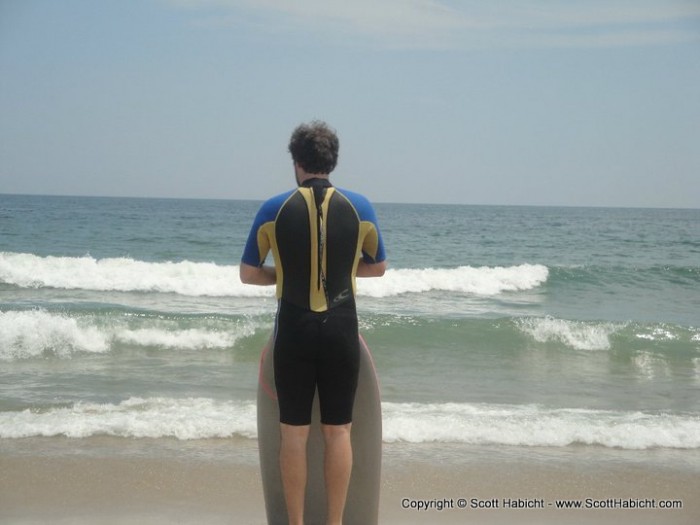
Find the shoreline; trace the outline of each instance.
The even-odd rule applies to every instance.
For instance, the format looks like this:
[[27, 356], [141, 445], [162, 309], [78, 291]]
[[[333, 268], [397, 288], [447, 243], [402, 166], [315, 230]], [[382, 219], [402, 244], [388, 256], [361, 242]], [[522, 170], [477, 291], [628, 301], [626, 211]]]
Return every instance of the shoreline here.
[[[700, 522], [698, 451], [613, 451], [592, 447], [573, 447], [569, 450], [429, 445], [385, 444], [379, 523], [390, 525], [478, 523], [491, 524], [625, 523], [644, 524], [692, 524]], [[0, 440], [0, 522], [17, 525], [48, 523], [83, 524], [229, 524], [262, 525], [266, 522], [255, 440], [238, 439], [183, 442], [175, 440], [135, 440], [101, 437], [88, 439], [42, 438]], [[558, 500], [586, 502], [587, 498], [595, 505], [643, 505], [647, 508], [603, 508], [557, 509]], [[681, 509], [660, 509], [662, 502], [682, 503]]]

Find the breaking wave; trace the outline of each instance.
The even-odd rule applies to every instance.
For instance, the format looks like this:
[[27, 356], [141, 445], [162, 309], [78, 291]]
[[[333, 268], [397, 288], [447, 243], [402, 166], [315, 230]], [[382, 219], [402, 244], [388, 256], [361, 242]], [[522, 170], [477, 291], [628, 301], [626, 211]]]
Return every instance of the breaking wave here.
[[69, 358], [76, 354], [90, 354], [111, 352], [117, 345], [163, 348], [174, 350], [206, 350], [231, 348], [240, 338], [252, 335], [257, 326], [253, 320], [179, 320], [157, 317], [131, 318], [127, 316], [105, 319], [93, 316], [72, 316], [40, 310], [0, 312], [0, 361], [52, 356], [62, 358]]
[[[238, 266], [186, 261], [176, 262], [147, 262], [126, 258], [60, 257], [50, 256], [42, 257], [32, 254], [0, 252], [0, 282], [22, 288], [46, 288], [100, 291], [173, 293], [187, 296], [240, 297], [264, 297], [273, 295], [273, 288], [244, 285], [239, 281]], [[456, 292], [488, 296], [506, 292], [528, 290], [541, 286], [548, 279], [549, 269], [544, 265], [523, 264], [509, 267], [473, 267], [465, 266], [449, 269], [389, 269], [383, 279], [371, 280], [358, 279], [358, 294], [374, 297], [388, 297], [408, 293], [419, 293], [435, 291]]]
[[[421, 404], [384, 402], [383, 407], [384, 432], [383, 441], [389, 442], [432, 443], [436, 442], [487, 445], [558, 447], [579, 444], [636, 450], [657, 448], [700, 449], [700, 417], [693, 415], [576, 409], [555, 409], [532, 405], [499, 405], [452, 403]], [[0, 413], [0, 438], [18, 438], [42, 436], [63, 436], [78, 438], [105, 435], [129, 438], [156, 438], [171, 437], [184, 440], [195, 439], [227, 438], [237, 436], [253, 439], [257, 438], [255, 401], [218, 401], [206, 398], [142, 398], [134, 397], [115, 404], [101, 404], [81, 402], [65, 406]]]

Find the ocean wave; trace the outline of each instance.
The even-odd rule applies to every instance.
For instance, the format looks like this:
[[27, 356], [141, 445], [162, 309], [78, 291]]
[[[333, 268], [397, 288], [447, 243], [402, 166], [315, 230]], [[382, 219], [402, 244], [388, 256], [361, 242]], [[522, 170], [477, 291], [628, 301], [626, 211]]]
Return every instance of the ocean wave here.
[[383, 297], [409, 293], [419, 293], [435, 291], [456, 292], [486, 296], [496, 295], [505, 292], [522, 291], [536, 288], [546, 282], [549, 272], [546, 266], [535, 264], [522, 264], [517, 266], [503, 267], [478, 267], [462, 266], [451, 269], [404, 269], [388, 270], [383, 279], [373, 280], [362, 280], [358, 282], [358, 290], [361, 294], [373, 297]]
[[256, 406], [254, 402], [221, 402], [205, 398], [174, 399], [170, 398], [136, 398], [128, 399], [117, 404], [101, 404], [80, 402], [68, 407], [58, 407], [45, 410], [29, 410], [0, 413], [0, 438], [15, 438], [64, 436], [72, 438], [83, 438], [100, 435], [135, 438], [154, 438], [173, 437], [181, 440], [215, 438], [226, 438], [235, 435], [251, 438], [256, 438]]
[[647, 288], [651, 286], [697, 286], [700, 282], [700, 266], [694, 266], [654, 265], [650, 266], [623, 266], [619, 265], [607, 266], [593, 264], [587, 265], [550, 266], [550, 283], [554, 286], [562, 285], [567, 286], [575, 285], [582, 286], [619, 286], [635, 288], [640, 287]]
[[[100, 291], [173, 293], [187, 296], [238, 297], [268, 297], [274, 294], [273, 288], [241, 284], [238, 275], [238, 266], [189, 261], [173, 262], [146, 262], [126, 258], [60, 257], [50, 256], [42, 257], [31, 254], [0, 252], [0, 282], [22, 288], [49, 288]], [[388, 297], [409, 293], [421, 293], [435, 291], [456, 292], [487, 296], [508, 292], [534, 289], [546, 282], [549, 272], [546, 266], [535, 264], [522, 264], [508, 267], [473, 267], [465, 266], [449, 269], [389, 269], [383, 279], [358, 280], [358, 294], [373, 297]]]
[[518, 318], [515, 323], [519, 330], [535, 339], [535, 341], [542, 343], [553, 342], [558, 342], [577, 350], [609, 350], [611, 346], [610, 336], [623, 329], [625, 325], [620, 323], [575, 321], [548, 317], [542, 318]]
[[102, 353], [109, 351], [109, 341], [104, 332], [95, 326], [83, 326], [77, 319], [61, 315], [56, 315], [41, 311], [12, 311], [8, 312], [0, 312], [0, 360], [11, 360], [42, 356], [46, 353], [50, 353], [59, 357], [68, 357], [75, 352]]
[[221, 321], [217, 323], [204, 321], [192, 321], [193, 327], [186, 327], [182, 321], [148, 317], [135, 318], [128, 316], [114, 316], [104, 319], [94, 316], [73, 316], [40, 310], [0, 312], [0, 361], [54, 356], [60, 358], [69, 358], [76, 354], [86, 353], [91, 354], [111, 352], [117, 345], [163, 348], [174, 350], [230, 349], [240, 338], [252, 335], [257, 327], [254, 321]]
[[[48, 311], [43, 309], [0, 311], [0, 361], [45, 358], [68, 359], [82, 355], [109, 353], [125, 348], [147, 348], [171, 351], [216, 351], [234, 348], [246, 338], [271, 330], [270, 312], [263, 315], [195, 315], [151, 313], [137, 313], [126, 311], [92, 312]], [[481, 348], [488, 352], [517, 352], [525, 348], [558, 346], [563, 350], [624, 352], [634, 354], [650, 352], [663, 359], [700, 352], [700, 328], [688, 327], [666, 323], [647, 324], [631, 322], [620, 323], [569, 320], [550, 317], [523, 317], [496, 319], [444, 318], [429, 316], [404, 316], [367, 314], [360, 317], [360, 330], [373, 337], [380, 337], [388, 348], [414, 349], [419, 352], [439, 341], [444, 349], [467, 348], [474, 352]]]
[[270, 295], [270, 289], [243, 285], [238, 278], [238, 266], [224, 266], [211, 263], [185, 261], [177, 262], [147, 262], [126, 258], [114, 258], [96, 259], [92, 257], [42, 257], [31, 254], [13, 253], [0, 253], [0, 281], [23, 288], [49, 288], [100, 291], [176, 293], [187, 296], [230, 296], [253, 297]]
[[667, 323], [610, 322], [598, 321], [580, 321], [548, 317], [526, 317], [514, 319], [513, 322], [517, 330], [539, 343], [557, 343], [576, 350], [587, 351], [627, 350], [632, 351], [642, 351], [649, 348], [653, 348], [658, 351], [669, 350], [673, 347], [677, 349], [700, 349], [696, 343], [700, 341], [700, 329]]
[[[599, 410], [546, 408], [534, 405], [497, 405], [453, 403], [418, 404], [383, 402], [383, 440], [388, 443], [402, 442], [419, 443], [454, 443], [535, 447], [561, 447], [578, 444], [637, 450], [659, 448], [700, 449], [700, 416]], [[219, 401], [206, 398], [142, 398], [134, 397], [115, 404], [101, 404], [81, 402], [68, 406], [0, 413], [0, 438], [13, 438], [62, 436], [77, 438], [105, 435], [128, 438], [175, 438], [183, 440], [240, 437], [257, 439], [255, 401]]]
[[415, 443], [430, 442], [453, 442], [471, 444], [487, 444], [521, 446], [561, 447], [577, 444], [591, 445], [627, 449], [674, 448], [689, 449], [700, 448], [700, 416], [578, 409], [556, 409], [530, 405], [480, 405], [451, 403], [440, 404], [383, 403], [384, 417], [384, 440], [390, 442], [402, 441]]

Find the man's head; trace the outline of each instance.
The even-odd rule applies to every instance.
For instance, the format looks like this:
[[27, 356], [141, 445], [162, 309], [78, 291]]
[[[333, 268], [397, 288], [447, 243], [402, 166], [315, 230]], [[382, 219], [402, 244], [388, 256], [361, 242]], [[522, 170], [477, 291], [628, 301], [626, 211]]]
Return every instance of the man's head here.
[[294, 131], [289, 142], [289, 150], [296, 165], [300, 167], [308, 174], [328, 174], [333, 171], [337, 163], [339, 147], [339, 141], [335, 131], [322, 121], [313, 121], [307, 124], [301, 124]]

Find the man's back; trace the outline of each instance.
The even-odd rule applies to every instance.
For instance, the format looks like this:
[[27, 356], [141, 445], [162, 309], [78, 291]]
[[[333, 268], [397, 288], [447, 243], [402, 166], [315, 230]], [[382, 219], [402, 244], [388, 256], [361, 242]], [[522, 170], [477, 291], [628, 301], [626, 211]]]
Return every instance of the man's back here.
[[262, 264], [267, 253], [272, 250], [277, 269], [277, 297], [302, 308], [318, 312], [330, 309], [352, 299], [355, 292], [355, 277], [360, 255], [368, 264], [384, 258], [373, 208], [363, 196], [333, 187], [327, 179], [311, 178], [296, 190], [268, 200], [258, 214], [244, 253], [243, 262], [255, 266]]

